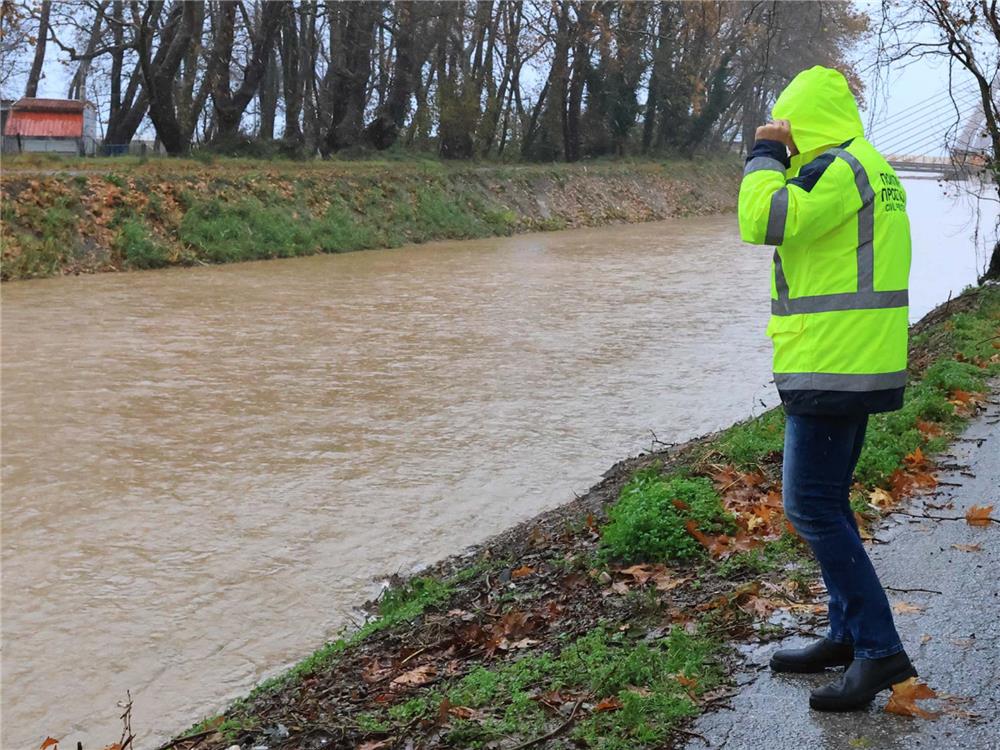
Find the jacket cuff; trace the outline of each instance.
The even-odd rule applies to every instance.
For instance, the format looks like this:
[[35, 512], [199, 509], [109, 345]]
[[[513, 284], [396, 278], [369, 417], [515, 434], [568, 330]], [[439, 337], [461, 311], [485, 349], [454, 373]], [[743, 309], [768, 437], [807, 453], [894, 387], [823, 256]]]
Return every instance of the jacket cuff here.
[[779, 161], [787, 170], [790, 166], [790, 159], [788, 155], [786, 147], [782, 142], [768, 139], [762, 139], [755, 142], [752, 150], [747, 158], [747, 162], [757, 157], [763, 157]]

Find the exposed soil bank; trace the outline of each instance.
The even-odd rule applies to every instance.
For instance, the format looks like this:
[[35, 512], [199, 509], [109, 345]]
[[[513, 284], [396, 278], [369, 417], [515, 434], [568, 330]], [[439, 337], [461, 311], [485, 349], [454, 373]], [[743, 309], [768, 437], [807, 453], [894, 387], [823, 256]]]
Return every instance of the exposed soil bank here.
[[73, 161], [52, 169], [8, 159], [2, 184], [2, 279], [9, 280], [65, 274], [225, 262], [397, 246], [407, 243], [657, 220], [677, 216], [708, 214], [734, 210], [740, 172], [737, 160], [595, 162], [590, 164], [492, 166], [442, 163], [438, 161], [297, 163], [218, 159], [209, 164], [191, 160], [137, 162]]
[[[783, 413], [776, 409], [720, 433], [618, 463], [584, 496], [406, 580], [396, 581], [370, 609], [376, 615], [355, 633], [327, 644], [293, 669], [264, 684], [222, 714], [205, 720], [165, 747], [222, 749], [230, 747], [303, 748], [587, 747], [613, 749], [672, 746], [690, 734], [684, 723], [731, 696], [732, 641], [769, 641], [783, 636], [782, 615], [822, 616], [816, 574], [801, 543], [790, 533], [781, 512], [780, 477]], [[903, 410], [872, 418], [851, 501], [866, 528], [916, 490], [934, 486], [932, 454], [942, 450], [984, 399], [988, 378], [1000, 372], [1000, 285], [970, 291], [933, 311], [912, 329], [911, 382]]]

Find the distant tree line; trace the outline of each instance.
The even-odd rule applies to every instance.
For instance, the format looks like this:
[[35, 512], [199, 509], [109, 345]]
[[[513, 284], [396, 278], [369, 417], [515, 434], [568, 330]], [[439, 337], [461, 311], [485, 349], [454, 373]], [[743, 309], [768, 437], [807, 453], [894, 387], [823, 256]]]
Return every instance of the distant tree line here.
[[11, 82], [25, 80], [23, 95], [37, 95], [46, 57], [55, 47], [70, 64], [67, 97], [90, 99], [98, 105], [107, 144], [127, 144], [147, 119], [169, 154], [186, 154], [196, 142], [226, 149], [265, 142], [293, 156], [409, 146], [457, 159], [496, 156], [573, 161], [587, 157], [670, 151], [684, 154], [750, 139], [777, 94], [797, 71], [814, 63], [839, 67], [858, 85], [846, 54], [868, 27], [869, 19], [846, 2], [615, 2], [575, 0], [316, 1], [228, 0], [185, 2], [178, 0], [2, 0], [3, 56], [0, 84], [9, 95]]

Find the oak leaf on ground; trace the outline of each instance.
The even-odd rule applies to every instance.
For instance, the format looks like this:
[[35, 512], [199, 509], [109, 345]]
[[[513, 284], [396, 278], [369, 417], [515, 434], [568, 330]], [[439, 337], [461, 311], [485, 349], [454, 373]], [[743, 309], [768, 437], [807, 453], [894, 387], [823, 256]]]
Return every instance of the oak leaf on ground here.
[[887, 712], [905, 716], [930, 719], [937, 718], [941, 713], [928, 711], [915, 704], [917, 700], [937, 698], [937, 693], [924, 683], [918, 682], [917, 678], [912, 677], [907, 680], [892, 686], [892, 693], [885, 708]]
[[965, 517], [968, 524], [974, 526], [988, 526], [991, 521], [991, 513], [993, 509], [993, 504], [981, 506], [973, 505], [966, 512]]
[[391, 680], [393, 685], [408, 685], [419, 686], [427, 684], [433, 681], [437, 674], [436, 668], [432, 665], [422, 665], [408, 671]]
[[615, 711], [622, 708], [622, 702], [615, 695], [604, 699], [595, 705], [593, 710], [595, 713], [600, 712]]

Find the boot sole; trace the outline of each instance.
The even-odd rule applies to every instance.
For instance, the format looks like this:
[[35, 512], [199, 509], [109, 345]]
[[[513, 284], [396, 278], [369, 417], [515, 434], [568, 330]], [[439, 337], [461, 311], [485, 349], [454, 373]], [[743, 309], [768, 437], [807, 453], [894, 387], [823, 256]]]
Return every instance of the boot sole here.
[[802, 674], [821, 673], [829, 669], [849, 666], [852, 660], [843, 660], [836, 662], [821, 664], [809, 663], [789, 662], [778, 660], [772, 657], [769, 664], [771, 671], [778, 673], [793, 673]]
[[819, 711], [834, 712], [849, 712], [863, 709], [881, 692], [912, 677], [917, 677], [918, 673], [912, 665], [881, 682], [879, 687], [867, 694], [862, 698], [857, 698], [849, 701], [839, 697], [826, 697], [811, 695], [809, 703], [811, 708]]

